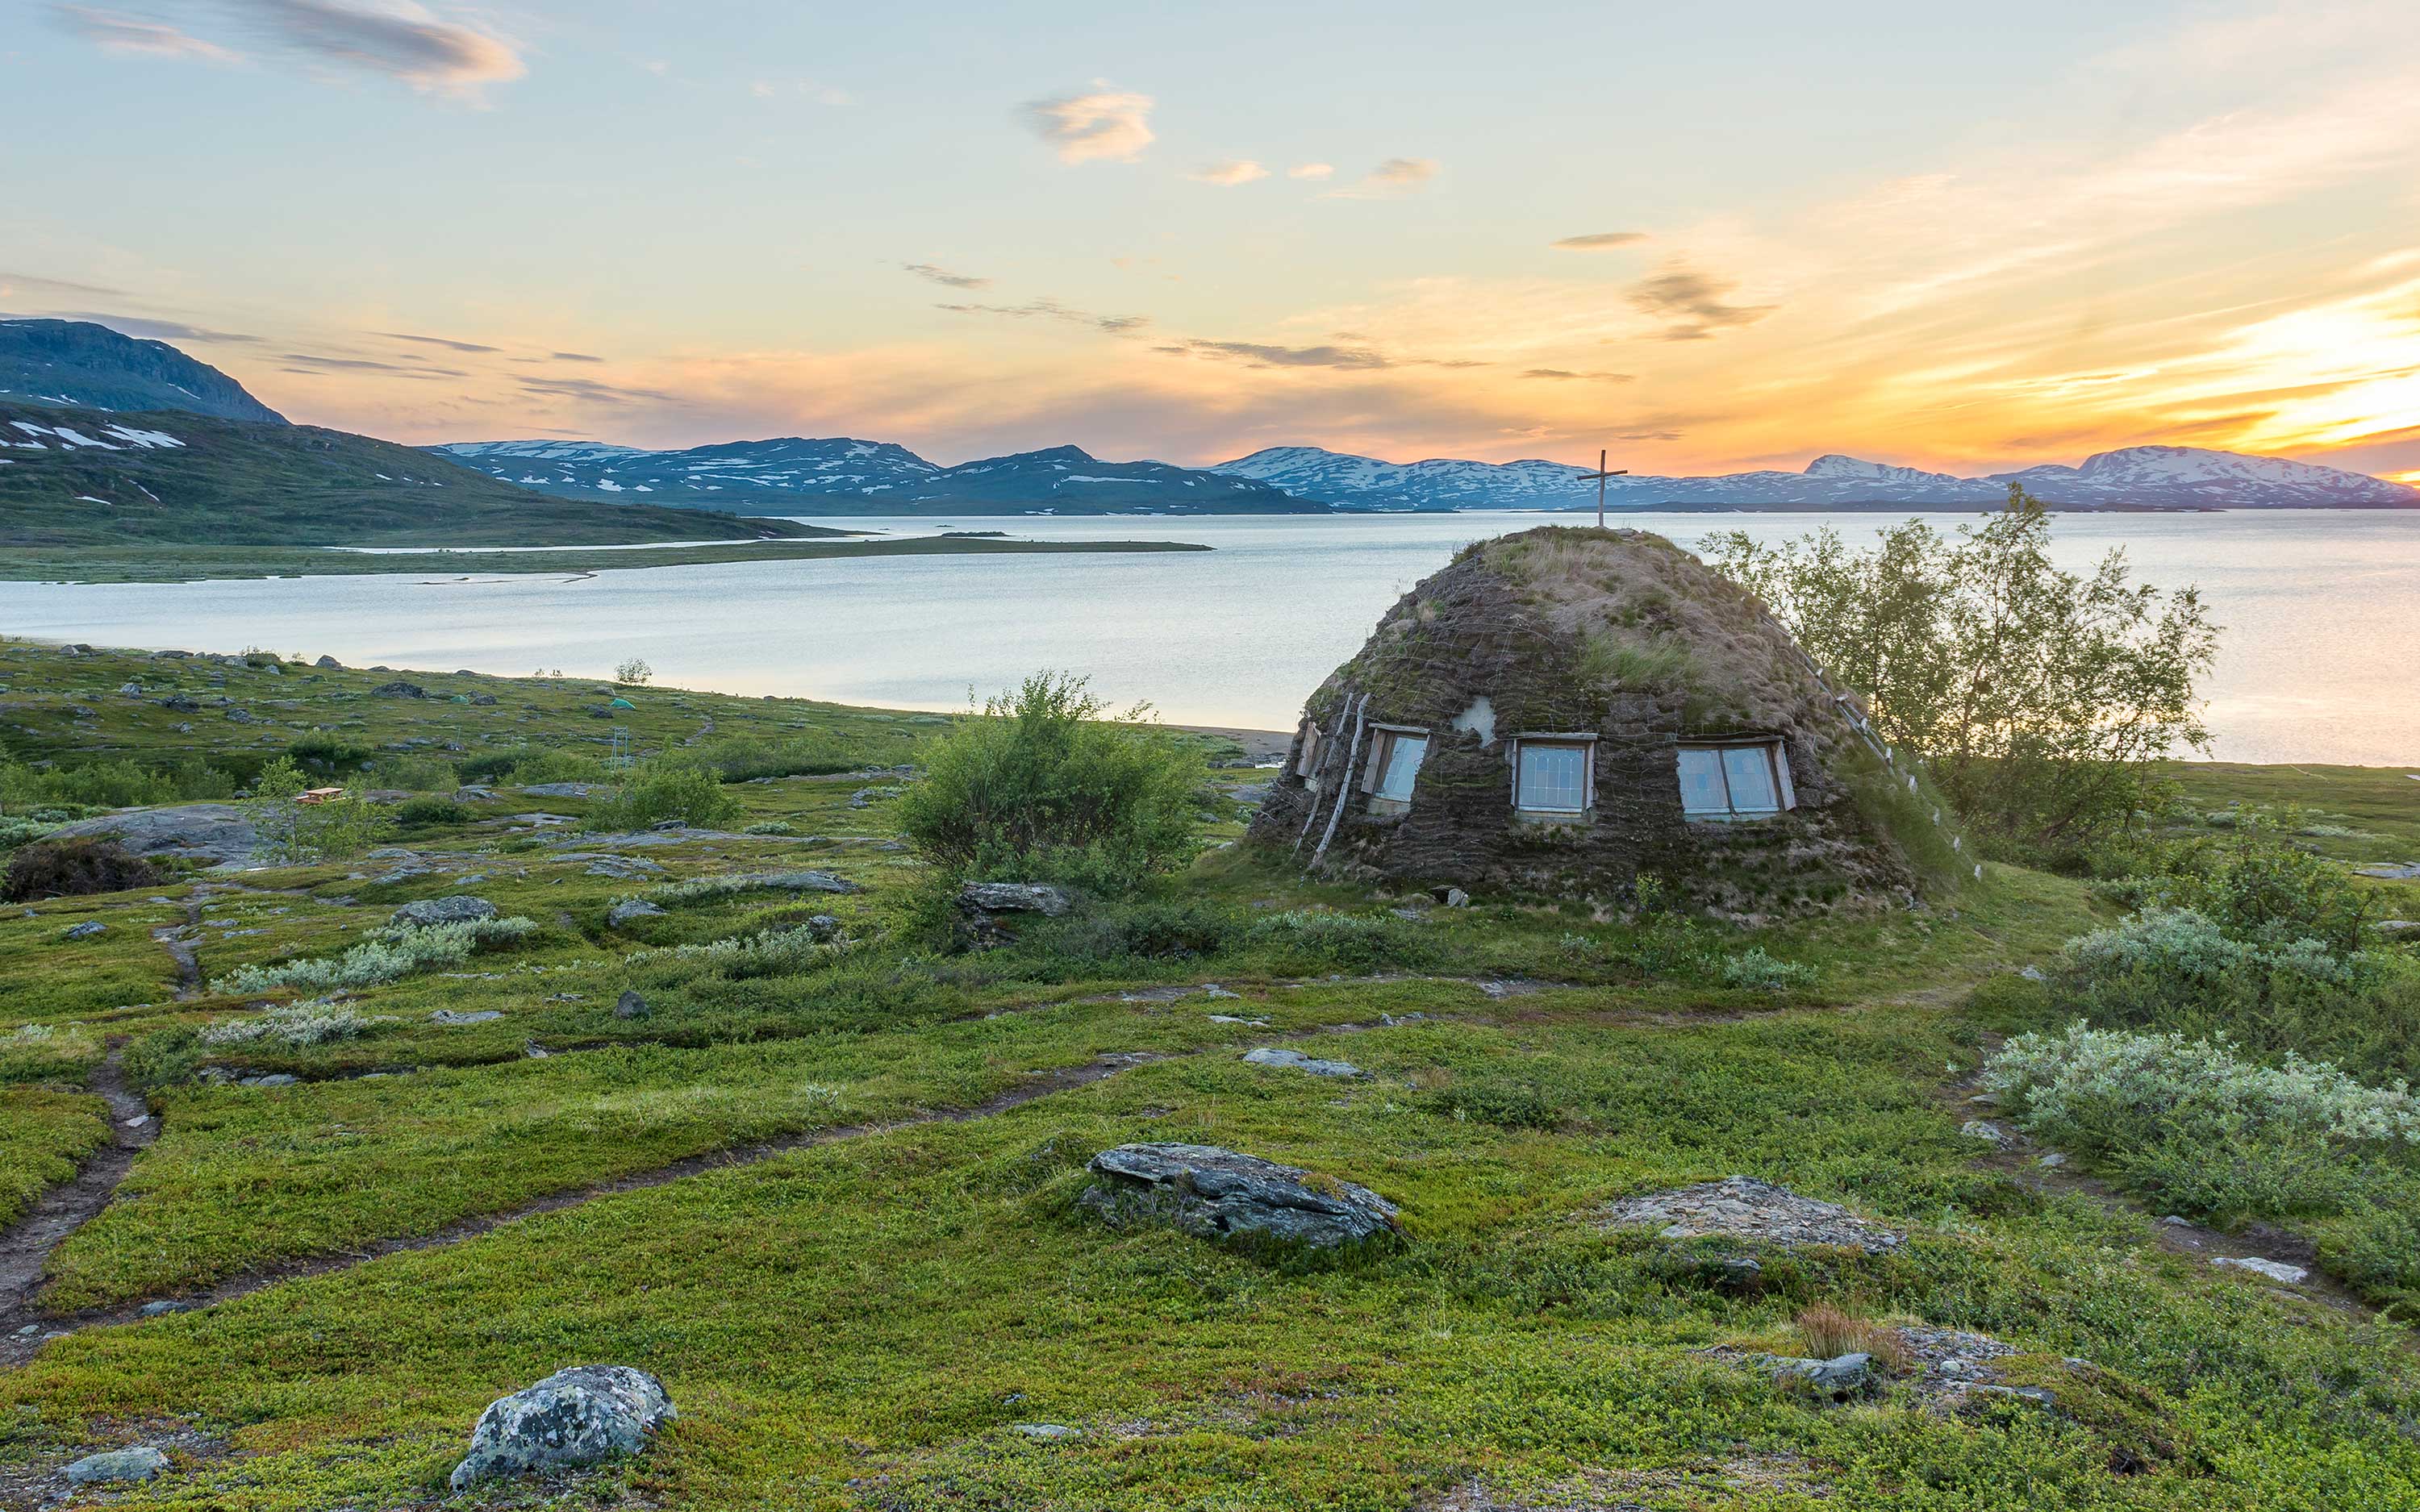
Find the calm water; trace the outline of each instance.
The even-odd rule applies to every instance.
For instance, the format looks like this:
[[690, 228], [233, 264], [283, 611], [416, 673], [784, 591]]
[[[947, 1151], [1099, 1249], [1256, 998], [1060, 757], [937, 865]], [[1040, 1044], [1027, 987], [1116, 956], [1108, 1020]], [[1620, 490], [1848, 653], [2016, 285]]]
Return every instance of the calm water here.
[[[1039, 667], [1082, 670], [1114, 701], [1151, 700], [1171, 722], [1284, 728], [1326, 672], [1355, 651], [1393, 599], [1467, 541], [1540, 523], [1545, 516], [1488, 514], [1419, 517], [826, 521], [908, 535], [946, 529], [1003, 529], [1044, 538], [1170, 538], [1212, 544], [1216, 552], [1130, 555], [879, 558], [610, 572], [589, 579], [400, 576], [86, 586], [0, 583], [0, 632], [96, 643], [228, 650], [256, 645], [348, 662], [523, 674], [541, 668], [599, 677], [625, 656], [644, 656], [663, 684], [906, 707], [955, 708]], [[2071, 569], [2121, 544], [2142, 579], [2164, 587], [2199, 583], [2226, 630], [2208, 710], [2222, 759], [2420, 764], [2420, 512], [2296, 512], [2058, 518], [2056, 548]], [[1897, 516], [1740, 515], [1624, 517], [1686, 544], [1726, 528], [1779, 540], [1828, 521], [1860, 543]]]

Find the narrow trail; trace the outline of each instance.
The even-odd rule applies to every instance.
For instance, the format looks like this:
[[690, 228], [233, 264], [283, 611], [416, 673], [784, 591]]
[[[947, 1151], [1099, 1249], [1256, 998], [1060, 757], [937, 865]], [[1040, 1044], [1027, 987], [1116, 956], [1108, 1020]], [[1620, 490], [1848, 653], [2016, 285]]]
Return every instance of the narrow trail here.
[[197, 885], [189, 894], [184, 903], [185, 921], [182, 925], [162, 926], [151, 930], [151, 938], [164, 949], [177, 964], [178, 980], [174, 992], [175, 1001], [189, 1001], [200, 995], [203, 983], [197, 950], [207, 885]]
[[[74, 1229], [71, 1224], [32, 1255], [22, 1286], [0, 1292], [0, 1366], [23, 1364], [53, 1337], [137, 1320], [146, 1306], [174, 1300], [182, 1311], [226, 1302], [287, 1282], [343, 1271], [392, 1255], [450, 1246], [511, 1225], [614, 1196], [663, 1186], [693, 1176], [761, 1163], [786, 1153], [924, 1126], [961, 1123], [986, 1119], [1061, 1092], [1090, 1086], [1139, 1066], [1240, 1050], [1222, 1047], [1172, 1055], [1151, 1052], [1110, 1052], [1080, 1065], [1047, 1072], [975, 1104], [884, 1120], [825, 1128], [752, 1144], [708, 1151], [591, 1185], [559, 1193], [504, 1211], [462, 1220], [423, 1234], [393, 1238], [338, 1254], [311, 1257], [244, 1273], [172, 1298], [143, 1298], [65, 1314], [42, 1309], [35, 1295], [43, 1261]], [[1262, 1042], [1272, 1044], [1401, 1026], [1383, 1020], [1327, 1026], [1270, 1035]], [[130, 1149], [108, 1183], [113, 1187], [133, 1157]], [[106, 1204], [107, 1191], [77, 1222], [78, 1226]], [[152, 1127], [146, 1123], [140, 1131], [147, 1144]]]
[[[158, 1120], [150, 1117], [143, 1100], [125, 1088], [118, 1045], [113, 1045], [106, 1058], [91, 1072], [87, 1086], [108, 1103], [111, 1141], [85, 1159], [74, 1179], [47, 1190], [23, 1220], [0, 1234], [0, 1358], [16, 1358], [39, 1344], [39, 1314], [32, 1304], [49, 1256], [78, 1229], [106, 1208], [139, 1153], [158, 1137]], [[34, 1335], [18, 1333], [30, 1324], [38, 1326]]]

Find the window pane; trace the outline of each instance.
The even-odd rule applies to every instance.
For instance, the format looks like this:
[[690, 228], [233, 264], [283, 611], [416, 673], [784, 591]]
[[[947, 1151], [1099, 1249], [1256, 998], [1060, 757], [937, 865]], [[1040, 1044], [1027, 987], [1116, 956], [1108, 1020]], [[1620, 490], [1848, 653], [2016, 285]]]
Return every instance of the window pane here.
[[1684, 812], [1692, 814], [1728, 812], [1730, 809], [1718, 753], [1713, 749], [1684, 748], [1679, 751], [1679, 772]]
[[1529, 810], [1577, 812], [1585, 808], [1586, 748], [1578, 745], [1540, 745], [1525, 742], [1520, 746], [1516, 806]]
[[1780, 807], [1768, 748], [1760, 747], [1730, 748], [1722, 753], [1732, 810], [1737, 812], [1776, 812]]
[[1377, 791], [1379, 796], [1408, 801], [1412, 795], [1414, 777], [1424, 757], [1428, 738], [1420, 735], [1389, 734], [1385, 763]]

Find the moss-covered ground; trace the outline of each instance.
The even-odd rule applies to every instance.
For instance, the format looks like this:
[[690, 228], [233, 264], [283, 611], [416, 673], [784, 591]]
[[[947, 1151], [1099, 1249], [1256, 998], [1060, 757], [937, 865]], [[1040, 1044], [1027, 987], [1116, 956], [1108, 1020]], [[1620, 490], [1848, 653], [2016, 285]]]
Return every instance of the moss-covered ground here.
[[[58, 1463], [118, 1443], [171, 1443], [173, 1472], [110, 1505], [202, 1508], [606, 1505], [694, 1508], [2362, 1508], [2420, 1505], [2420, 1365], [2403, 1324], [2172, 1252], [2151, 1215], [2038, 1179], [1960, 1134], [1968, 1080], [1992, 1036], [2030, 1026], [2009, 976], [2108, 915], [2082, 884], [2004, 867], [1923, 911], [1718, 933], [1482, 900], [1464, 910], [1308, 884], [1233, 850], [1211, 855], [1144, 904], [1100, 908], [980, 955], [945, 949], [923, 872], [892, 838], [879, 768], [910, 762], [935, 722], [825, 705], [640, 689], [613, 715], [644, 750], [736, 736], [814, 744], [821, 770], [730, 784], [745, 812], [715, 833], [588, 834], [582, 797], [498, 791], [358, 860], [170, 876], [160, 887], [0, 909], [0, 1218], [11, 1217], [108, 1135], [90, 1081], [107, 1056], [161, 1123], [111, 1204], [53, 1253], [28, 1338], [1, 1340], [0, 1504], [52, 1505]], [[0, 736], [19, 761], [242, 764], [301, 739], [345, 742], [372, 764], [600, 748], [592, 685], [407, 673], [432, 700], [375, 697], [391, 673], [186, 663], [9, 645]], [[1404, 1242], [1330, 1263], [1243, 1255], [1154, 1229], [1109, 1230], [1076, 1206], [1093, 1153], [1141, 1138], [1220, 1143], [1370, 1186], [1403, 1207]], [[1906, 1383], [1850, 1406], [1818, 1405], [1708, 1350], [1791, 1350], [1792, 1316], [1811, 1303], [2004, 1338], [2055, 1396], [1928, 1411]], [[566, 1483], [513, 1483], [449, 1500], [442, 1482], [487, 1401], [567, 1365], [610, 1361], [658, 1372], [681, 1415], [645, 1456]], [[215, 992], [240, 966], [340, 954], [410, 900], [466, 892], [537, 926], [523, 941], [341, 996], [349, 1030], [315, 1043], [227, 1035], [295, 995]], [[1692, 1250], [1597, 1221], [1607, 1200], [1741, 1172], [1906, 1228], [1905, 1251], [1774, 1256], [1753, 1287]], [[2269, 768], [2179, 768], [2197, 810], [2294, 797], [2371, 841], [2319, 836], [2351, 860], [2420, 859], [2420, 825], [2384, 774], [2336, 773], [2316, 789]], [[809, 868], [863, 890], [737, 892], [612, 926], [613, 901], [690, 876]], [[842, 942], [766, 964], [674, 953], [821, 915]], [[1757, 948], [1812, 975], [1782, 992], [1726, 985], [1701, 963]], [[166, 680], [277, 721], [245, 725], [114, 692]], [[1280, 1042], [1366, 1070], [1345, 1081], [1245, 1064], [1245, 1049]], [[1239, 833], [1237, 802], [1208, 796], [1214, 840]], [[206, 1304], [145, 1319], [137, 1304], [169, 1297]]]

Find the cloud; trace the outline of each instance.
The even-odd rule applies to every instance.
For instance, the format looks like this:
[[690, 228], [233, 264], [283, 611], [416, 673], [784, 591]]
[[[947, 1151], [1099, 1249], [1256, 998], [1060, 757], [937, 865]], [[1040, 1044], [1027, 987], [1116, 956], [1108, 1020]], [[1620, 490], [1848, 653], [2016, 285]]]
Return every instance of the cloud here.
[[1631, 286], [1630, 302], [1644, 313], [1674, 321], [1661, 332], [1662, 340], [1680, 341], [1709, 339], [1719, 331], [1752, 324], [1771, 313], [1773, 305], [1750, 306], [1725, 303], [1722, 298], [1737, 286], [1735, 282], [1716, 279], [1677, 264]]
[[527, 69], [517, 53], [504, 41], [482, 31], [440, 20], [420, 7], [402, 0], [392, 9], [367, 9], [332, 0], [233, 0], [237, 7], [265, 26], [279, 41], [307, 54], [398, 79], [419, 90], [460, 93], [484, 84], [506, 82], [523, 76]]
[[1302, 180], [1322, 180], [1331, 177], [1335, 170], [1332, 164], [1322, 162], [1311, 162], [1297, 164], [1288, 169], [1286, 174], [1289, 178]]
[[1187, 176], [1198, 181], [1223, 187], [1233, 187], [1268, 177], [1268, 170], [1259, 162], [1249, 160], [1228, 160], [1202, 167]]
[[23, 290], [48, 290], [67, 294], [86, 296], [125, 297], [128, 291], [98, 285], [23, 273], [0, 271], [0, 296]]
[[1090, 93], [1031, 102], [1019, 110], [1028, 126], [1051, 146], [1063, 162], [1077, 163], [1094, 161], [1133, 162], [1155, 139], [1147, 120], [1156, 101], [1149, 96], [1103, 87]]
[[457, 369], [410, 365], [368, 359], [322, 357], [309, 354], [288, 352], [281, 355], [284, 362], [300, 365], [287, 367], [285, 371], [318, 375], [333, 373], [371, 373], [411, 378], [463, 378], [471, 375]]
[[1551, 243], [1553, 249], [1586, 252], [1606, 251], [1648, 240], [1645, 233], [1624, 231], [1580, 235], [1562, 238]]
[[1251, 365], [1269, 367], [1311, 367], [1362, 370], [1381, 369], [1394, 365], [1382, 354], [1371, 348], [1326, 345], [1298, 347], [1187, 338], [1180, 343], [1156, 348], [1166, 353], [1242, 359]]
[[978, 289], [990, 286], [994, 281], [990, 278], [954, 272], [929, 263], [903, 264], [906, 270], [932, 283], [951, 287], [965, 289]]
[[943, 303], [935, 307], [947, 312], [967, 315], [985, 315], [1016, 318], [1043, 318], [1091, 327], [1107, 333], [1123, 334], [1139, 330], [1150, 323], [1148, 316], [1105, 316], [1069, 308], [1045, 297], [1017, 305]]
[[94, 43], [104, 52], [123, 55], [190, 59], [221, 64], [241, 61], [238, 54], [223, 47], [189, 35], [168, 24], [125, 17], [75, 5], [58, 4], [49, 8], [53, 23]]
[[241, 344], [256, 343], [262, 338], [247, 334], [211, 330], [173, 320], [84, 311], [55, 311], [49, 314], [48, 318], [90, 321], [132, 337], [171, 341]]
[[606, 361], [601, 356], [565, 351], [555, 351], [549, 354], [551, 360], [587, 363], [598, 363]]
[[675, 393], [652, 389], [626, 387], [582, 378], [524, 377], [515, 380], [523, 391], [532, 394], [618, 406], [638, 403], [665, 404], [684, 404], [686, 400]]
[[400, 341], [438, 347], [459, 352], [479, 354], [499, 352], [501, 348], [493, 347], [439, 337], [390, 332], [372, 332], [371, 334]]
[[1526, 378], [1565, 381], [1591, 381], [1612, 383], [1623, 383], [1635, 381], [1636, 375], [1612, 372], [1590, 372], [1545, 367], [1537, 367], [1525, 370], [1521, 376]]
[[1419, 192], [1435, 177], [1439, 166], [1434, 160], [1397, 157], [1387, 159], [1351, 186], [1327, 192], [1330, 198], [1379, 198], [1395, 197]]

